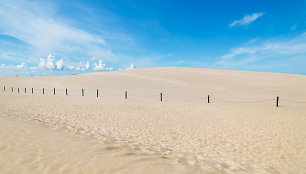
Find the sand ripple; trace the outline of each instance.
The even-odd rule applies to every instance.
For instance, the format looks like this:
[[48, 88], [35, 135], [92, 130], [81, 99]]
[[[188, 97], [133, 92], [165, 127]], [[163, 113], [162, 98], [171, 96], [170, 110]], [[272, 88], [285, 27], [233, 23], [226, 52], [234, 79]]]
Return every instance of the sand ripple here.
[[255, 105], [215, 104], [211, 105], [200, 103], [155, 102], [121, 101], [77, 97], [27, 96], [20, 96], [2, 95], [6, 100], [0, 101], [1, 108], [0, 137], [0, 167], [5, 173], [128, 173], [216, 173], [220, 172], [227, 173], [306, 173], [306, 116], [305, 108], [298, 106], [274, 108], [269, 106]]

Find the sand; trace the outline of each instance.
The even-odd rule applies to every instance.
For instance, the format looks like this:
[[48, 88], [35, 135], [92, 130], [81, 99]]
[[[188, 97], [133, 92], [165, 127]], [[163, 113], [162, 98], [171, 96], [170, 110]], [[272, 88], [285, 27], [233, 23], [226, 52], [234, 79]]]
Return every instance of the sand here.
[[[306, 173], [306, 76], [300, 75], [184, 68], [153, 68], [126, 71], [95, 73], [79, 75], [26, 77], [0, 77], [1, 85], [6, 85], [6, 91], [0, 91], [0, 169], [6, 173], [154, 173]], [[280, 97], [279, 107], [275, 107], [276, 96]], [[124, 93], [127, 89], [129, 98], [124, 100]], [[80, 96], [82, 87], [85, 91], [85, 97]], [[161, 91], [163, 95], [163, 102], [159, 101]], [[207, 103], [207, 95], [210, 95], [211, 103]], [[68, 88], [68, 96], [65, 96], [65, 88]], [[20, 89], [28, 88], [26, 94]], [[56, 96], [51, 92], [56, 87]], [[45, 88], [45, 95], [42, 95], [42, 88]], [[30, 94], [33, 86], [35, 94]], [[95, 96], [99, 88], [99, 98]], [[15, 87], [12, 94], [10, 87]], [[21, 93], [16, 93], [19, 86]]]

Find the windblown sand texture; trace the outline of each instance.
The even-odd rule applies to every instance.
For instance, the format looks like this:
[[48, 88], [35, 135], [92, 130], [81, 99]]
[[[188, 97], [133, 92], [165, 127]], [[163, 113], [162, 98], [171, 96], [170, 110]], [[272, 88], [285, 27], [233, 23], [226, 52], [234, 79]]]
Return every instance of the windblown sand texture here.
[[[113, 72], [106, 72], [77, 75], [21, 77], [0, 77], [0, 86], [6, 86], [5, 92], [1, 88], [0, 97], [0, 173], [288, 173], [299, 174], [306, 173], [306, 76], [301, 75], [219, 70], [184, 68], [152, 68]], [[280, 96], [279, 107], [275, 107], [276, 96]], [[124, 99], [124, 92], [128, 90], [128, 99]], [[80, 96], [82, 87], [86, 96]], [[163, 93], [163, 102], [160, 101], [160, 93]], [[56, 88], [56, 96], [53, 95], [53, 88]], [[209, 94], [211, 103], [206, 102]], [[99, 98], [95, 96], [99, 88]], [[45, 96], [41, 93], [45, 87]], [[69, 95], [65, 96], [66, 87]], [[33, 87], [34, 94], [30, 94]], [[23, 92], [27, 87], [27, 93]]]

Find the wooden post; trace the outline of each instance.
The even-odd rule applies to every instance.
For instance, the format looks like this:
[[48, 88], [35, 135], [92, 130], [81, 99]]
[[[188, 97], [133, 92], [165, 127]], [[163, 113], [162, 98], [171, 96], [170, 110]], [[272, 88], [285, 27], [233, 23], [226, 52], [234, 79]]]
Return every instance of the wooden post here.
[[96, 92], [98, 98], [99, 95], [98, 90], [98, 89], [97, 90], [97, 94]]
[[4, 87], [4, 92], [5, 90], [5, 85]]
[[24, 90], [25, 94], [26, 92], [26, 87]]
[[279, 107], [279, 96], [277, 96], [276, 105], [276, 107]]
[[84, 96], [84, 89], [82, 87], [82, 96]]
[[54, 89], [54, 96], [55, 94], [55, 87]]
[[207, 100], [209, 104], [210, 102], [210, 97], [209, 94], [207, 99], [209, 100]]
[[19, 87], [18, 89], [18, 94], [19, 92]]
[[13, 94], [13, 87], [11, 87], [11, 90]]
[[32, 89], [32, 95], [33, 93], [33, 87]]
[[160, 93], [160, 101], [162, 101], [163, 100], [162, 95], [162, 93]]
[[42, 92], [43, 94], [44, 96], [44, 87]]
[[67, 87], [65, 91], [67, 97], [68, 94]]
[[127, 91], [125, 91], [125, 99], [127, 99]]

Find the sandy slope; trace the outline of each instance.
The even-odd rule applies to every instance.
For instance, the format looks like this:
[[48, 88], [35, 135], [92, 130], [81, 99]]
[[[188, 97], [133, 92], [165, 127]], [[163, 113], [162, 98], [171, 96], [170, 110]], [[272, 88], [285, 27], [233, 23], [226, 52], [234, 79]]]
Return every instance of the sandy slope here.
[[[55, 141], [50, 142], [43, 140], [42, 136], [34, 131], [28, 131], [29, 139], [25, 140], [18, 133], [12, 134], [21, 142], [30, 144], [34, 141], [45, 142], [37, 144], [43, 148], [51, 144], [58, 139], [77, 139], [66, 144], [83, 143], [83, 138], [72, 137], [69, 132], [75, 133], [79, 136], [92, 137], [94, 142], [97, 137], [104, 137], [104, 141], [111, 141], [110, 146], [127, 146], [137, 153], [128, 158], [121, 158], [126, 151], [120, 153], [120, 160], [126, 161], [124, 167], [135, 173], [142, 173], [142, 167], [152, 167], [151, 163], [131, 164], [133, 160], [141, 158], [139, 154], [144, 154], [150, 158], [158, 156], [163, 156], [165, 161], [153, 158], [160, 164], [159, 168], [172, 173], [178, 170], [184, 173], [194, 173], [195, 170], [204, 173], [215, 172], [234, 173], [306, 173], [306, 103], [297, 103], [288, 101], [306, 102], [306, 76], [285, 74], [182, 68], [154, 68], [152, 69], [139, 69], [128, 71], [86, 74], [82, 75], [37, 77], [0, 77], [1, 85], [6, 85], [7, 90], [0, 93], [1, 119], [1, 142], [8, 142], [4, 147], [10, 147], [10, 140], [8, 136], [14, 120], [19, 120], [15, 125], [21, 128], [15, 131], [22, 131], [27, 126], [33, 129], [41, 129]], [[84, 156], [74, 159], [64, 157], [58, 169], [71, 164], [71, 160], [79, 164], [78, 168], [86, 167], [85, 161], [92, 156], [97, 156], [94, 152], [95, 147], [84, 142], [84, 146], [71, 148], [67, 145], [63, 145], [63, 154], [72, 153], [78, 157], [77, 151], [83, 151], [87, 145], [91, 152]], [[0, 148], [0, 167], [13, 168], [15, 163], [3, 163], [3, 158], [10, 155], [7, 148]], [[110, 163], [103, 166], [98, 165], [95, 161], [90, 161], [90, 167], [113, 173], [114, 164]], [[65, 134], [49, 132], [47, 127], [42, 128], [40, 124], [52, 127], [60, 127], [69, 131]], [[14, 146], [13, 149], [21, 150], [15, 156], [21, 159], [28, 157], [27, 150], [20, 146]], [[15, 93], [17, 88], [34, 87], [34, 94]], [[106, 157], [99, 157], [102, 162], [108, 159], [116, 159], [112, 154]], [[275, 96], [280, 96], [280, 107], [275, 107]], [[129, 100], [123, 100], [125, 90], [128, 90]], [[164, 102], [159, 102], [159, 96], [160, 91], [164, 96]], [[46, 155], [39, 153], [33, 156], [39, 156], [42, 162]], [[54, 147], [44, 152], [51, 154], [58, 147]], [[85, 88], [85, 97], [81, 97], [80, 88]], [[96, 99], [95, 94], [97, 87], [100, 91], [100, 97]], [[64, 88], [69, 88], [69, 96], [64, 96]], [[26, 168], [30, 166], [27, 162], [18, 164]], [[211, 104], [206, 103], [208, 93], [211, 97]], [[56, 96], [52, 95], [52, 87], [56, 87]], [[42, 95], [41, 90], [44, 86], [47, 95]], [[243, 101], [247, 103], [237, 103], [225, 102], [221, 100], [239, 102]], [[10, 86], [14, 86], [14, 93], [10, 93]], [[47, 159], [56, 160], [56, 155]], [[32, 120], [40, 120], [39, 124]], [[25, 125], [23, 120], [27, 120]]]
[[37, 120], [33, 124], [33, 120], [29, 121], [24, 117], [31, 117], [22, 113], [15, 113], [14, 111], [9, 113], [10, 118], [4, 116], [8, 113], [1, 112], [0, 122], [0, 165], [1, 173], [15, 174], [30, 173], [35, 173], [39, 174], [48, 173], [70, 173], [74, 174], [81, 173], [167, 173], [198, 173], [199, 171], [189, 166], [179, 165], [171, 161], [159, 157], [158, 154], [145, 154], [126, 145], [104, 137], [91, 137], [85, 134], [80, 134], [74, 135], [67, 131], [56, 126], [49, 126], [42, 124]]

